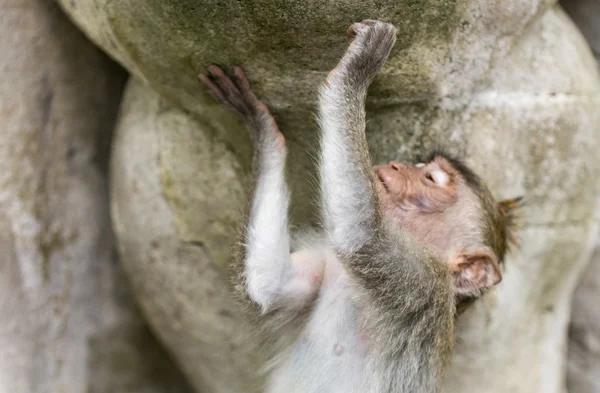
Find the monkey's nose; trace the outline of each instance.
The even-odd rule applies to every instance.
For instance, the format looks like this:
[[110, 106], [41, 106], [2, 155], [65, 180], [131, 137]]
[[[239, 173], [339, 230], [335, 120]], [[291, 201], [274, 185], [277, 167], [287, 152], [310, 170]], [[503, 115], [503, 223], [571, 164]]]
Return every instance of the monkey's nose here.
[[403, 166], [404, 168], [404, 164], [400, 162], [394, 161], [392, 161], [388, 164], [395, 170], [400, 170]]

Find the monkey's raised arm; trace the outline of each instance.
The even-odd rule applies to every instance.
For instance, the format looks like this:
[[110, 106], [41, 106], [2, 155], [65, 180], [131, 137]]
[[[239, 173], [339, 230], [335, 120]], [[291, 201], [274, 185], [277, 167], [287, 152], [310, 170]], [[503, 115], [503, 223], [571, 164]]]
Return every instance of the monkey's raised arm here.
[[454, 307], [449, 270], [437, 256], [430, 253], [405, 231], [393, 231], [386, 225], [379, 201], [365, 134], [365, 100], [368, 87], [377, 72], [387, 59], [395, 41], [396, 30], [391, 24], [375, 21], [364, 21], [351, 26], [348, 32], [355, 37], [339, 64], [330, 74], [321, 91], [320, 100], [320, 119], [322, 130], [321, 178], [324, 220], [336, 253], [346, 268], [364, 290], [368, 304], [363, 315], [368, 331], [376, 332], [376, 340], [372, 341], [383, 358], [396, 360], [380, 363], [389, 367], [386, 373], [399, 376], [384, 391], [405, 392], [412, 391], [433, 392], [442, 369], [443, 360], [450, 347]]
[[[418, 310], [431, 304], [431, 297], [450, 291], [447, 267], [421, 245], [417, 245], [409, 234], [401, 231], [391, 231], [385, 224], [379, 201], [365, 134], [365, 100], [368, 87], [377, 72], [386, 61], [395, 41], [396, 30], [392, 24], [376, 21], [365, 21], [352, 25], [347, 32], [355, 38], [338, 65], [330, 74], [322, 88], [320, 98], [320, 119], [322, 130], [322, 147], [320, 171], [325, 225], [337, 253], [351, 272], [371, 294], [374, 301], [385, 303], [386, 313], [395, 318], [403, 318], [403, 313]], [[397, 312], [400, 307], [404, 312]]]
[[[308, 266], [316, 271], [321, 268], [317, 265], [306, 262], [304, 253], [290, 256], [290, 238], [288, 224], [289, 193], [284, 174], [287, 151], [284, 138], [265, 104], [254, 95], [244, 72], [240, 67], [235, 68], [236, 83], [229, 79], [219, 67], [213, 66], [209, 68], [212, 79], [200, 74], [200, 79], [217, 99], [246, 122], [254, 145], [253, 172], [254, 177], [248, 216], [239, 253], [236, 258], [238, 289], [265, 313], [279, 307], [300, 307], [315, 294], [318, 282], [314, 278], [315, 274], [306, 271]], [[303, 274], [298, 274], [296, 266], [302, 264]]]
[[352, 252], [358, 249], [377, 233], [382, 219], [375, 190], [374, 178], [365, 133], [365, 101], [368, 87], [378, 71], [387, 59], [396, 39], [396, 30], [393, 25], [376, 21], [366, 21], [352, 25], [348, 30], [348, 35], [356, 36], [338, 65], [329, 75], [320, 92], [319, 109], [322, 134], [320, 172], [322, 192], [323, 213], [326, 228], [338, 252]]

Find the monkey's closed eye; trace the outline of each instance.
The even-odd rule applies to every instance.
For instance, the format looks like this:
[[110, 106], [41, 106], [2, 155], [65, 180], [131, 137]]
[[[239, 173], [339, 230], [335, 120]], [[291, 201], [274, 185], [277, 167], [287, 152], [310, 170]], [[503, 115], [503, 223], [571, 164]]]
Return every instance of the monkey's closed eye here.
[[426, 178], [431, 182], [440, 187], [444, 187], [448, 184], [450, 179], [448, 174], [441, 170], [438, 169], [426, 172]]

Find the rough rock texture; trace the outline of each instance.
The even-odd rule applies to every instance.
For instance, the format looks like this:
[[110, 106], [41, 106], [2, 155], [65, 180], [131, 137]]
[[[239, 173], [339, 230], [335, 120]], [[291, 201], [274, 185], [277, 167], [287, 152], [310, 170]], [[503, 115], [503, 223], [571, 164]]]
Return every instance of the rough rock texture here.
[[128, 84], [114, 141], [111, 192], [113, 224], [119, 239], [118, 246], [125, 267], [137, 296], [154, 327], [172, 350], [200, 392], [249, 392], [248, 385], [255, 377], [250, 351], [239, 338], [240, 328], [234, 304], [229, 300], [225, 265], [229, 257], [233, 226], [238, 206], [243, 198], [241, 165], [223, 143], [214, 143], [200, 126], [183, 113], [168, 106], [158, 95], [135, 79]]
[[141, 319], [133, 303], [122, 269], [117, 261], [109, 218], [107, 180], [107, 147], [126, 76], [124, 72], [83, 37], [72, 25], [54, 2], [41, 0], [6, 0], [0, 3], [0, 362], [0, 391], [14, 393], [166, 393], [189, 392], [180, 373], [176, 370]]
[[[572, 307], [572, 317], [569, 334], [569, 341], [567, 386], [569, 391], [573, 393], [600, 393], [600, 308], [598, 304], [600, 297], [600, 248], [597, 248], [591, 261], [581, 278], [574, 295]], [[600, 0], [565, 0], [561, 3], [582, 32], [600, 65]]]
[[368, 107], [368, 133], [374, 160], [406, 159], [437, 145], [462, 154], [488, 179], [498, 199], [524, 194], [527, 199], [520, 249], [507, 262], [505, 279], [499, 288], [460, 319], [455, 359], [446, 377], [444, 392], [485, 392], [550, 393], [563, 392], [567, 326], [572, 289], [591, 250], [597, 232], [598, 142], [600, 87], [594, 59], [578, 31], [555, 2], [518, 0], [507, 2], [469, 0], [301, 2], [256, 1], [128, 0], [61, 0], [62, 5], [89, 36], [139, 78], [129, 84], [114, 144], [112, 167], [112, 214], [121, 256], [145, 314], [199, 392], [251, 391], [256, 372], [253, 352], [235, 338], [245, 333], [235, 309], [227, 297], [225, 267], [248, 176], [249, 140], [238, 122], [213, 102], [197, 84], [195, 75], [211, 63], [244, 65], [257, 91], [272, 109], [290, 145], [290, 174], [294, 195], [293, 223], [300, 228], [314, 223], [311, 156], [316, 146], [314, 112], [315, 88], [341, 55], [347, 42], [342, 33], [351, 22], [367, 17], [388, 19], [399, 27], [399, 40], [387, 66], [372, 87]]
[[600, 393], [600, 308], [598, 304], [600, 300], [600, 248], [597, 248], [592, 259], [576, 289], [573, 299], [573, 309], [569, 335], [569, 350], [567, 384], [569, 392], [576, 393]]

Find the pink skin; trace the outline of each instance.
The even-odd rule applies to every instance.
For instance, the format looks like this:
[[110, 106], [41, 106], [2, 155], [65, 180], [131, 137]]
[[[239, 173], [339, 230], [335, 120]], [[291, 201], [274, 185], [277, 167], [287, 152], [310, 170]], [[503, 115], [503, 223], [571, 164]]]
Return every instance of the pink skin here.
[[[419, 210], [423, 212], [441, 212], [456, 201], [456, 191], [457, 185], [453, 180], [456, 176], [456, 171], [443, 157], [436, 157], [432, 162], [418, 166], [411, 166], [401, 162], [393, 161], [386, 165], [375, 166], [373, 170], [378, 180], [380, 197], [388, 209], [393, 209], [393, 215], [398, 218], [405, 218], [407, 211]], [[448, 184], [440, 185], [431, 175], [437, 171], [448, 175], [449, 180]]]

